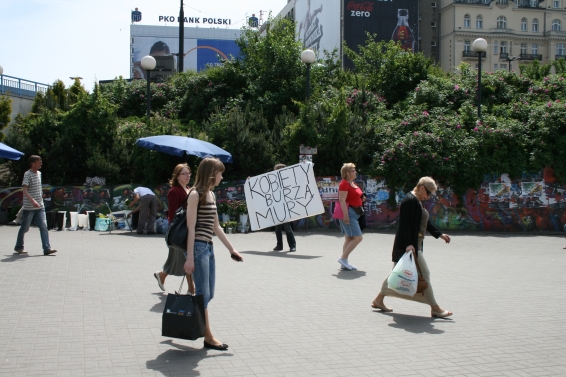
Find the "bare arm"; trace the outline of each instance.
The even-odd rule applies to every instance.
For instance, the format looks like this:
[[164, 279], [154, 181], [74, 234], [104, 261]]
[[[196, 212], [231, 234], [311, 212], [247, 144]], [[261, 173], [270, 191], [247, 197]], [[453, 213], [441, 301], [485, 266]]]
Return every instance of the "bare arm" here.
[[23, 194], [32, 204], [34, 207], [39, 208], [40, 208], [40, 204], [34, 199], [31, 196], [28, 191], [28, 186], [24, 185], [22, 188]]
[[344, 215], [343, 221], [345, 224], [349, 224], [349, 219], [348, 208], [346, 203], [346, 199], [348, 194], [348, 191], [339, 191], [339, 200], [342, 211]]
[[196, 190], [192, 190], [189, 195], [187, 202], [187, 226], [188, 230], [187, 245], [187, 257], [186, 261], [184, 265], [184, 269], [187, 275], [193, 274], [194, 268], [194, 252], [195, 232], [199, 199], [199, 195]]
[[234, 255], [240, 258], [243, 263], [243, 258], [235, 249], [226, 236], [223, 229], [220, 226], [217, 213], [215, 213], [214, 218], [214, 232], [219, 239], [230, 252], [230, 254]]
[[134, 204], [138, 202], [140, 199], [140, 194], [136, 193], [134, 198], [132, 202], [128, 205], [131, 209], [132, 208]]

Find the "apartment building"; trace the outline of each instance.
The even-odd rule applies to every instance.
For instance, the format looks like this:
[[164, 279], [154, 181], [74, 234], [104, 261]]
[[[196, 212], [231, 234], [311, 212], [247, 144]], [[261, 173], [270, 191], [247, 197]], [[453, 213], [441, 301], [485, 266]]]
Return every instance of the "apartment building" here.
[[440, 64], [444, 70], [451, 71], [463, 61], [477, 68], [478, 56], [470, 47], [476, 38], [484, 38], [488, 43], [488, 49], [482, 59], [482, 70], [491, 71], [502, 69], [518, 69], [518, 62], [529, 62], [536, 60], [545, 63], [566, 57], [566, 0], [449, 0], [441, 0], [441, 7], [439, 11], [440, 33], [439, 37], [440, 49]]

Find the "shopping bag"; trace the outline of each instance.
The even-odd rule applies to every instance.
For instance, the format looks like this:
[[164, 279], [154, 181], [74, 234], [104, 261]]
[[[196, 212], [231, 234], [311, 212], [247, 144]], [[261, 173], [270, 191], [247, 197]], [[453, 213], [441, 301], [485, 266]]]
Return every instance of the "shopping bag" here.
[[179, 294], [177, 293], [168, 295], [162, 318], [162, 336], [191, 340], [195, 340], [204, 336], [205, 332], [205, 320], [203, 295], [196, 296]]
[[411, 252], [406, 252], [394, 267], [388, 279], [388, 287], [398, 293], [403, 295], [414, 296], [417, 290], [418, 276], [416, 265]]
[[[343, 219], [344, 217], [344, 215], [341, 207], [340, 202], [335, 202], [334, 205], [334, 209], [333, 218], [336, 219]], [[347, 211], [349, 207], [349, 206], [347, 203]]]

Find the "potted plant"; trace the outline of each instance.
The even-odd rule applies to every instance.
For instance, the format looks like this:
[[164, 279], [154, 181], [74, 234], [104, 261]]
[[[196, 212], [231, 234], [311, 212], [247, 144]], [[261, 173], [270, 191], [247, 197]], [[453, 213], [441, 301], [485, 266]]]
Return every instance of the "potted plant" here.
[[234, 229], [236, 228], [237, 224], [237, 222], [235, 221], [228, 221], [226, 224], [226, 233], [228, 234], [232, 234]]
[[221, 216], [222, 221], [225, 223], [230, 220], [229, 207], [228, 202], [222, 199], [217, 201], [217, 210], [218, 212]]
[[236, 208], [237, 213], [240, 215], [240, 223], [243, 225], [247, 224], [248, 220], [248, 211], [247, 204], [245, 200], [239, 200], [241, 201], [237, 201]]
[[227, 203], [228, 208], [227, 210], [230, 217], [235, 219], [238, 215], [238, 204], [236, 200], [228, 200]]

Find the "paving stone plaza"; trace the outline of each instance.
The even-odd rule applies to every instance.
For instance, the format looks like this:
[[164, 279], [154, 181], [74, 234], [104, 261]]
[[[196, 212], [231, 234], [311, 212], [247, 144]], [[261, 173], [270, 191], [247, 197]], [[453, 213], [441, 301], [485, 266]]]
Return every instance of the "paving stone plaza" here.
[[[161, 315], [167, 295], [159, 289], [152, 273], [161, 269], [167, 254], [163, 236], [132, 235], [128, 232], [50, 231], [50, 241], [59, 253], [43, 257], [38, 229], [32, 227], [25, 238], [28, 255], [13, 254], [18, 226], [0, 226], [0, 376], [424, 376], [566, 376], [566, 250], [562, 249], [566, 242], [563, 235], [453, 234], [450, 246], [427, 236], [424, 248], [438, 304], [455, 313], [450, 319], [432, 319], [429, 306], [392, 298], [385, 301], [395, 312], [385, 314], [369, 307], [390, 270], [393, 233], [368, 233], [349, 259], [359, 271], [341, 271], [337, 262], [343, 241], [338, 231], [297, 231], [297, 253], [273, 252], [276, 236], [270, 232], [228, 235], [245, 259], [244, 263], [234, 263], [220, 242], [216, 242], [217, 283], [215, 297], [209, 305], [211, 326], [216, 337], [230, 346], [227, 352], [204, 350], [202, 338], [195, 342], [161, 337]], [[172, 276], [164, 283], [170, 293], [178, 288], [181, 278]]]

